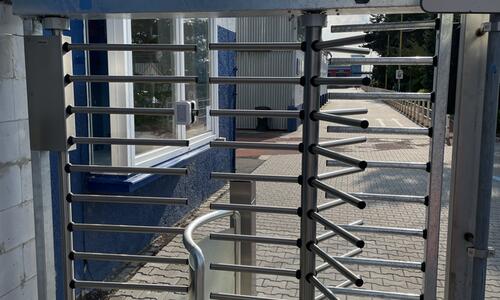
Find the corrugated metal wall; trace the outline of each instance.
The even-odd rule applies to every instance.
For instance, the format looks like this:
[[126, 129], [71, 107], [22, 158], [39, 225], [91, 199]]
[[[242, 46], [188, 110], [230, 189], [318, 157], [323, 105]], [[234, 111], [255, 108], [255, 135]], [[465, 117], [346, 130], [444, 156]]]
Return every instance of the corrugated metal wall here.
[[[237, 76], [302, 76], [301, 72], [303, 68], [299, 66], [303, 61], [303, 54], [298, 51], [276, 52], [238, 52], [236, 58]], [[271, 17], [247, 17], [237, 18], [236, 24], [237, 42], [297, 42], [297, 19], [289, 16], [273, 16]], [[302, 87], [296, 87], [292, 85], [276, 84], [248, 84], [237, 86], [236, 109], [253, 109], [259, 106], [266, 106], [272, 109], [286, 109], [291, 105], [296, 106], [302, 102]], [[237, 118], [236, 126], [240, 129], [256, 129], [256, 118]], [[270, 129], [283, 130], [287, 129], [287, 119], [281, 118], [272, 118], [270, 122]]]

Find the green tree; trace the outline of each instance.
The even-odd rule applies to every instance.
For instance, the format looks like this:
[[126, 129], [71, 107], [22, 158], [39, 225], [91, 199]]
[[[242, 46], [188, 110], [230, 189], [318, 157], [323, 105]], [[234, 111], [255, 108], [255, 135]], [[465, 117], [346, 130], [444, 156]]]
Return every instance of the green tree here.
[[[403, 32], [401, 56], [434, 56], [435, 42], [435, 30], [408, 30]], [[404, 73], [404, 78], [401, 82], [401, 91], [410, 92], [416, 92], [422, 90], [432, 91], [433, 79], [433, 70], [432, 66], [401, 66]], [[391, 57], [400, 56], [400, 31], [389, 31], [387, 32], [377, 32], [371, 33], [371, 41], [365, 46], [375, 51], [380, 55], [384, 57]], [[397, 89], [397, 81], [394, 76], [399, 66], [374, 66], [372, 80], [372, 85], [380, 88]], [[397, 15], [373, 15], [369, 18], [372, 23], [401, 22], [401, 15]], [[435, 14], [412, 14], [408, 15], [403, 15], [403, 21], [431, 20], [435, 19]], [[387, 87], [385, 86], [386, 76], [387, 71]]]

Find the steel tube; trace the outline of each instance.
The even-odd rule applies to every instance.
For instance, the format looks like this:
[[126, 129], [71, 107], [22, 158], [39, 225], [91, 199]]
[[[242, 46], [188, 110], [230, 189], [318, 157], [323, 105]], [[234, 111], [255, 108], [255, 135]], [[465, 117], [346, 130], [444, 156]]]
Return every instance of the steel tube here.
[[364, 31], [364, 32], [387, 31], [400, 31], [398, 30], [409, 31], [427, 29], [436, 29], [436, 20], [427, 21], [429, 20], [425, 20], [423, 21], [416, 21], [394, 22], [376, 23], [360, 24], [335, 25], [331, 26], [331, 33], [344, 32], [359, 32]]
[[312, 44], [312, 48], [316, 51], [327, 49], [334, 47], [353, 45], [358, 44], [362, 44], [368, 42], [368, 35], [364, 34], [363, 35], [359, 35], [342, 38], [335, 39], [327, 41], [317, 41]]
[[209, 77], [209, 83], [212, 84], [295, 84], [299, 85], [301, 81], [299, 77], [240, 77], [228, 76], [226, 77]]
[[101, 224], [77, 223], [71, 223], [69, 227], [75, 231], [86, 231], [109, 232], [115, 232], [138, 233], [159, 233], [180, 234], [184, 234], [184, 229], [177, 227], [171, 227], [149, 226], [127, 225]]
[[68, 201], [75, 202], [107, 203], [113, 203], [136, 204], [146, 204], [169, 205], [188, 205], [188, 199], [186, 198], [155, 197], [139, 196], [106, 195], [90, 194], [73, 194], [69, 193], [66, 198]]
[[174, 109], [170, 108], [132, 108], [110, 107], [101, 107], [77, 106], [68, 106], [66, 110], [68, 114], [77, 113], [102, 114], [123, 114], [140, 115], [163, 116], [169, 116], [174, 115]]
[[197, 51], [197, 46], [193, 44], [194, 45], [185, 44], [181, 45], [167, 44], [115, 44], [97, 43], [93, 44], [71, 43], [64, 43], [62, 48], [66, 51], [76, 50], [93, 51], [133, 51], [137, 52], [141, 51], [145, 51], [149, 52], [154, 51], [162, 51], [185, 52], [192, 52]]
[[[341, 258], [348, 257], [352, 257], [362, 253], [363, 250], [360, 248], [356, 248], [340, 256]], [[327, 269], [331, 267], [330, 264], [326, 263], [323, 264], [317, 267], [316, 272], [318, 273], [322, 272]], [[348, 282], [352, 283], [351, 281]]]
[[68, 145], [79, 144], [91, 144], [114, 145], [140, 145], [163, 146], [176, 146], [185, 147], [189, 146], [189, 140], [165, 139], [155, 139], [135, 138], [131, 139], [125, 138], [117, 138], [95, 137], [76, 137], [70, 136], [68, 139]]
[[227, 264], [221, 263], [210, 263], [210, 270], [228, 271], [235, 272], [245, 272], [261, 274], [266, 274], [282, 276], [291, 277], [297, 277], [297, 271], [292, 269], [263, 267], [244, 265]]
[[168, 292], [187, 293], [189, 288], [188, 286], [175, 285], [153, 284], [140, 283], [118, 282], [87, 281], [77, 280], [73, 280], [72, 283], [75, 288], [84, 289], [109, 289], [132, 290], [140, 290], [161, 291]]
[[211, 147], [227, 148], [244, 149], [261, 149], [284, 150], [288, 150], [299, 151], [299, 144], [270, 143], [262, 142], [251, 142], [229, 141], [213, 141], [209, 143]]
[[316, 276], [312, 275], [309, 275], [307, 279], [310, 283], [314, 285], [320, 292], [322, 292], [325, 297], [331, 300], [338, 300], [338, 299], [333, 292], [321, 283]]
[[[426, 171], [428, 168], [428, 164], [419, 162], [407, 162], [385, 161], [366, 161], [367, 165], [366, 169], [367, 168], [384, 168], [407, 169], [422, 170]], [[327, 166], [343, 166], [346, 164], [339, 161], [333, 160], [327, 160], [326, 163]]]
[[371, 127], [364, 129], [354, 127], [340, 126], [327, 126], [327, 132], [344, 133], [360, 133], [383, 134], [390, 134], [413, 135], [424, 135], [429, 136], [430, 132], [430, 128], [410, 127]]
[[224, 50], [245, 51], [282, 51], [301, 50], [301, 43], [289, 42], [285, 42], [281, 43], [209, 43], [209, 50]]
[[262, 181], [273, 182], [295, 183], [299, 183], [299, 176], [277, 175], [257, 174], [235, 173], [216, 172], [212, 172], [210, 177], [215, 179], [238, 180]]
[[334, 188], [329, 185], [328, 185], [317, 179], [314, 179], [309, 183], [313, 186], [324, 191], [334, 195], [344, 201], [345, 201], [350, 204], [359, 208], [360, 209], [364, 209], [366, 206], [366, 202], [350, 194]]
[[293, 215], [297, 215], [298, 211], [298, 208], [291, 207], [269, 206], [256, 205], [240, 204], [235, 204], [215, 203], [211, 203], [209, 208], [216, 210], [224, 210], [247, 211], [254, 212], [269, 213], [284, 214]]
[[367, 166], [367, 165], [366, 161], [362, 160], [333, 151], [332, 150], [317, 146], [314, 146], [311, 148], [311, 152], [320, 155], [333, 159], [340, 161], [344, 163], [364, 170]]
[[354, 100], [377, 100], [404, 101], [408, 100], [423, 101], [431, 101], [432, 94], [428, 93], [411, 93], [389, 92], [376, 92], [354, 93], [347, 93], [336, 92], [332, 93], [328, 93], [329, 99]]
[[357, 258], [337, 256], [331, 256], [335, 259], [342, 263], [347, 264], [367, 265], [374, 266], [379, 266], [395, 268], [410, 269], [422, 270], [422, 262], [411, 262], [407, 261], [389, 260], [380, 259], [366, 258]]
[[342, 86], [346, 85], [351, 86], [366, 86], [370, 84], [371, 80], [370, 78], [366, 77], [316, 77], [311, 79], [313, 85], [338, 85]]
[[297, 246], [297, 239], [281, 238], [279, 237], [261, 236], [245, 235], [239, 234], [211, 233], [210, 238], [214, 240], [239, 241], [258, 243], [269, 244], [285, 245], [292, 246]]
[[[338, 234], [332, 231], [328, 231], [322, 234], [317, 237], [317, 243], [321, 242], [332, 237], [336, 236]], [[361, 225], [363, 224], [363, 220], [359, 220], [349, 223], [349, 225]]]
[[224, 293], [211, 293], [210, 295], [210, 299], [223, 300], [280, 300], [282, 299], [265, 297], [256, 296], [252, 296], [240, 295]]
[[225, 109], [219, 109], [215, 110], [210, 110], [210, 116], [247, 116], [270, 117], [274, 117], [295, 118], [300, 118], [300, 112], [295, 110], [247, 110]]
[[346, 202], [342, 200], [338, 199], [339, 200], [334, 200], [318, 206], [317, 209], [318, 212], [322, 212], [322, 211], [330, 209], [341, 205], [346, 204]]
[[358, 275], [353, 272], [335, 259], [320, 248], [315, 244], [311, 244], [313, 245], [310, 245], [311, 251], [313, 251], [324, 260], [328, 263], [335, 269], [339, 272], [349, 280], [355, 284], [356, 286], [361, 287], [364, 283], [363, 279]]
[[364, 171], [365, 170], [357, 167], [353, 167], [351, 168], [343, 169], [335, 171], [319, 174], [318, 173], [317, 179], [322, 180], [334, 178], [338, 177], [352, 174]]
[[68, 82], [98, 82], [121, 83], [197, 83], [197, 76], [163, 76], [133, 75], [128, 76], [106, 75], [66, 75], [65, 79]]
[[66, 172], [70, 173], [77, 172], [82, 172], [105, 173], [138, 173], [151, 174], [174, 175], [187, 175], [187, 168], [164, 168], [142, 167], [129, 167], [113, 166], [91, 165], [79, 165], [67, 164], [65, 168]]
[[330, 58], [330, 64], [337, 65], [404, 65], [433, 66], [433, 57], [352, 57], [350, 58]]
[[321, 142], [317, 145], [325, 148], [329, 147], [332, 147], [350, 145], [361, 143], [363, 143], [367, 141], [367, 137], [352, 137], [354, 138], [350, 138]]
[[389, 201], [396, 201], [414, 203], [420, 203], [424, 204], [426, 202], [426, 198], [425, 196], [403, 195], [387, 194], [365, 193], [352, 193], [350, 194], [364, 200], [368, 200]]
[[384, 234], [391, 234], [398, 235], [411, 236], [424, 237], [424, 230], [418, 229], [405, 228], [391, 227], [369, 226], [351, 225], [338, 225], [345, 229], [350, 231], [363, 232], [377, 233]]
[[156, 256], [141, 255], [121, 254], [102, 253], [82, 252], [73, 252], [72, 256], [78, 260], [89, 260], [112, 261], [140, 262], [150, 263], [173, 264], [184, 265], [188, 264], [188, 258], [175, 258]]
[[345, 53], [353, 54], [357, 54], [368, 55], [371, 53], [371, 49], [360, 47], [333, 47], [328, 49], [329, 51]]
[[319, 214], [315, 212], [311, 214], [311, 218], [315, 220], [319, 223], [324, 226], [328, 229], [334, 232], [339, 236], [346, 240], [350, 243], [354, 245], [359, 248], [363, 248], [365, 244], [363, 240], [339, 226], [328, 220]]
[[319, 112], [321, 113], [338, 115], [351, 115], [362, 114], [366, 114], [368, 113], [368, 109], [364, 108], [352, 108], [350, 109], [343, 109], [323, 110]]
[[365, 296], [370, 297], [375, 297], [385, 299], [413, 300], [420, 300], [423, 298], [422, 295], [406, 293], [391, 292], [379, 291], [363, 289], [341, 288], [335, 287], [331, 287], [330, 290], [338, 294], [347, 295]]
[[321, 121], [325, 121], [335, 123], [349, 126], [353, 126], [363, 128], [363, 129], [368, 128], [369, 124], [370, 123], [366, 120], [359, 120], [342, 116], [335, 115], [326, 113], [316, 112], [312, 114], [312, 117], [316, 119]]

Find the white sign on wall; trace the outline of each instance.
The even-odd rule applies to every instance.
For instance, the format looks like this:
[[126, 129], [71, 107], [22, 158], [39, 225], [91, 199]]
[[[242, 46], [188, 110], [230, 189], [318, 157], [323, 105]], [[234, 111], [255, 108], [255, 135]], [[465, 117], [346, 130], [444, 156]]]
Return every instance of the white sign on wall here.
[[421, 5], [423, 9], [428, 12], [443, 13], [500, 13], [500, 0], [421, 0]]

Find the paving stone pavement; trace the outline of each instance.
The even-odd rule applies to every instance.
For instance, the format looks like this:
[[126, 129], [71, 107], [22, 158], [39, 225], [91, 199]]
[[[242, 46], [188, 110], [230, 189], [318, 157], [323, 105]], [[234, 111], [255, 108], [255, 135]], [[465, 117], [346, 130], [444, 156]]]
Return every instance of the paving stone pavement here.
[[[428, 174], [424, 171], [393, 169], [368, 169], [364, 172], [328, 180], [329, 184], [345, 191], [413, 195], [426, 195]], [[424, 229], [425, 225], [425, 206], [420, 204], [374, 201], [367, 200], [367, 209], [359, 210], [349, 205], [343, 205], [321, 213], [336, 223], [344, 224], [362, 219], [366, 225], [412, 228]], [[339, 152], [369, 160], [417, 162], [428, 162], [429, 137], [375, 134], [368, 136], [368, 143], [336, 148]], [[360, 257], [423, 262], [424, 242], [422, 238], [368, 233], [358, 233], [367, 242]], [[423, 274], [420, 270], [407, 270], [385, 267], [348, 265], [351, 269], [362, 275], [365, 281], [363, 288], [384, 291], [404, 292], [420, 294]], [[365, 116], [372, 126], [404, 127], [417, 125], [382, 102], [337, 100], [325, 105], [324, 109], [365, 107], [369, 109], [369, 114]], [[257, 182], [257, 204], [298, 207], [300, 202], [300, 186], [296, 184]], [[130, 278], [130, 282], [139, 282], [173, 284], [188, 284], [188, 266], [146, 264]], [[299, 265], [299, 250], [295, 247], [257, 244], [257, 262], [259, 266], [297, 269]], [[267, 160], [252, 172], [258, 174], [300, 175], [301, 155], [285, 151], [267, 152], [260, 158]], [[268, 214], [257, 214], [257, 234], [293, 238], [299, 237], [299, 219], [295, 216]], [[294, 278], [257, 274], [257, 295], [283, 299], [298, 299], [298, 281]], [[442, 213], [438, 292], [438, 298], [443, 299], [448, 202], [451, 153], [451, 147], [445, 146], [444, 199]], [[144, 291], [118, 291], [108, 298], [114, 300], [146, 299], [188, 299], [185, 295]], [[490, 245], [500, 250], [500, 228], [499, 179], [494, 181], [494, 199], [492, 207]], [[488, 271], [487, 299], [500, 299], [500, 255], [489, 260]], [[321, 242], [321, 247], [332, 255], [341, 255], [354, 247], [338, 237]], [[187, 253], [182, 246], [181, 237], [176, 237], [156, 255], [174, 257], [185, 257]], [[208, 206], [209, 202], [228, 202], [229, 196], [227, 185], [188, 218], [199, 216], [209, 212]], [[200, 228], [195, 236], [195, 240], [229, 226], [228, 220], [220, 220]], [[333, 268], [319, 274], [319, 278], [329, 287], [345, 281]], [[321, 141], [359, 135], [344, 133], [326, 133], [327, 124], [321, 122]], [[302, 136], [299, 131], [268, 140], [283, 142], [299, 142]], [[327, 167], [325, 158], [320, 158], [319, 172], [332, 171], [339, 167]], [[495, 174], [500, 175], [500, 147], [496, 155]], [[330, 201], [319, 191], [319, 204]], [[350, 296], [342, 299], [378, 299]], [[318, 233], [325, 232], [320, 227]], [[319, 258], [318, 264], [323, 263]]]

